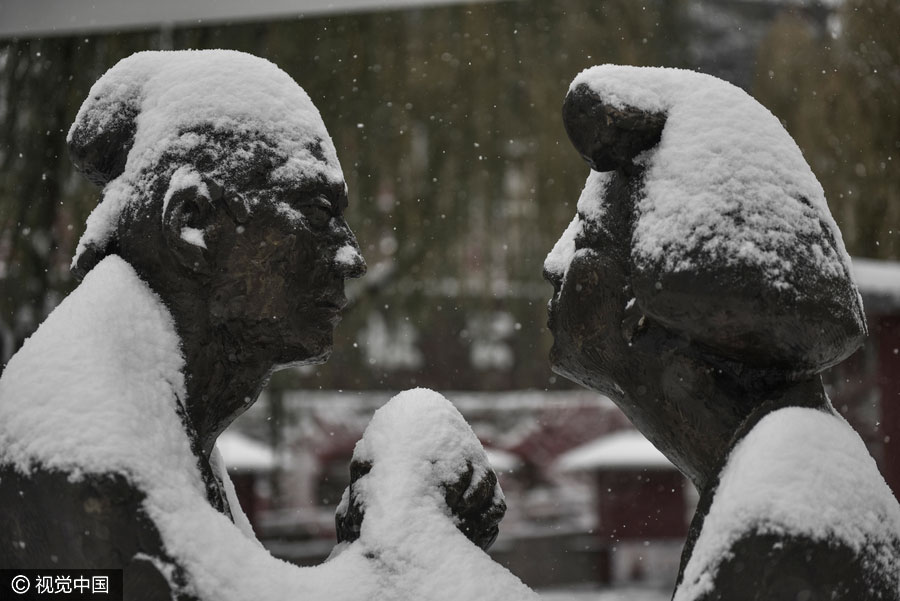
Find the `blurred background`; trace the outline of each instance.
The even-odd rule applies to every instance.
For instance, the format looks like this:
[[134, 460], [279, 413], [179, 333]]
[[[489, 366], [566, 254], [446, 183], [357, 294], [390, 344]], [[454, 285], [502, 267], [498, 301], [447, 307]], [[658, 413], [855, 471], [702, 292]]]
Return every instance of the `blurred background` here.
[[421, 385], [437, 389], [457, 404], [487, 448], [511, 507], [492, 554], [528, 583], [555, 599], [590, 598], [668, 599], [696, 492], [608, 400], [555, 377], [546, 362], [551, 340], [544, 324], [551, 287], [541, 279], [542, 260], [571, 218], [588, 169], [569, 144], [559, 114], [569, 82], [582, 68], [601, 63], [685, 67], [716, 75], [744, 88], [782, 120], [820, 180], [854, 263], [869, 317], [870, 337], [865, 348], [826, 375], [832, 401], [859, 431], [896, 494], [900, 489], [900, 190], [897, 166], [900, 148], [900, 4], [893, 0], [526, 0], [478, 3], [403, 0], [158, 2], [0, 0], [0, 364], [4, 364], [75, 284], [68, 269], [77, 239], [100, 193], [71, 167], [64, 144], [68, 128], [93, 82], [120, 59], [144, 49], [231, 48], [269, 58], [292, 76], [313, 97], [335, 142], [351, 194], [347, 219], [359, 238], [370, 272], [349, 289], [353, 302], [336, 334], [334, 355], [326, 365], [277, 373], [257, 404], [219, 441], [245, 507], [259, 536], [274, 554], [307, 566], [324, 560], [334, 541], [333, 511], [348, 480], [349, 455], [374, 410], [399, 390]]

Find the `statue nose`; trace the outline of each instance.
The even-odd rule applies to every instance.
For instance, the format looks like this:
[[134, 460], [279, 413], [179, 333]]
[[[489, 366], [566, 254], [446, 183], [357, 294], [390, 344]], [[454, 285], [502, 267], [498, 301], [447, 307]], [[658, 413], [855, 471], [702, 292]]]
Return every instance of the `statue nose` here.
[[344, 220], [340, 218], [337, 232], [339, 238], [337, 241], [337, 250], [335, 251], [334, 262], [341, 276], [346, 279], [358, 278], [364, 275], [367, 270], [367, 265], [362, 255], [357, 241], [352, 231]]
[[365, 261], [361, 254], [359, 249], [354, 240], [337, 249], [334, 258], [334, 262], [341, 276], [346, 279], [358, 278], [364, 275], [368, 269]]
[[351, 265], [346, 267], [343, 272], [344, 277], [349, 279], [362, 277], [367, 272], [367, 266], [365, 260], [357, 249]]
[[549, 269], [546, 265], [543, 267], [542, 274], [543, 278], [549, 282], [553, 286], [555, 294], [559, 292], [562, 286], [563, 274], [553, 269]]

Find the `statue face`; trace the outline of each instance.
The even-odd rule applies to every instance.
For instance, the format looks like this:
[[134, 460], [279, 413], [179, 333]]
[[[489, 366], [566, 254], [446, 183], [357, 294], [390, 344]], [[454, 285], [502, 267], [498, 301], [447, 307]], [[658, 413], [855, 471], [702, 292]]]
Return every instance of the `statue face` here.
[[748, 412], [746, 407], [723, 400], [714, 387], [710, 368], [698, 355], [688, 338], [669, 331], [644, 315], [634, 296], [630, 279], [631, 195], [641, 178], [616, 172], [602, 175], [608, 179], [604, 187], [592, 186], [590, 178], [580, 201], [575, 222], [545, 262], [544, 276], [554, 285], [554, 294], [549, 304], [549, 327], [555, 339], [550, 358], [554, 372], [612, 398], [637, 428], [684, 473], [699, 483], [708, 476], [731, 436]]
[[331, 350], [333, 330], [347, 301], [344, 292], [344, 279], [361, 276], [366, 269], [356, 239], [344, 219], [343, 212], [348, 203], [343, 181], [325, 183], [319, 182], [280, 187], [275, 190], [262, 188], [248, 191], [243, 195], [250, 200], [250, 217], [243, 223], [229, 220], [222, 228], [215, 272], [212, 278], [211, 315], [214, 325], [225, 329], [238, 339], [274, 354], [278, 365], [324, 362]]
[[[585, 386], [598, 390], [616, 399], [621, 398], [625, 387], [622, 378], [633, 365], [631, 337], [641, 318], [631, 297], [627, 274], [628, 244], [623, 233], [629, 231], [626, 215], [621, 208], [625, 203], [605, 202], [601, 190], [589, 180], [579, 202], [579, 213], [545, 263], [544, 276], [554, 286], [554, 293], [548, 307], [548, 326], [555, 338], [550, 357], [554, 371]], [[602, 175], [610, 180], [606, 187], [606, 195], [627, 193], [628, 182], [616, 175]]]
[[610, 362], [620, 359], [621, 345], [617, 324], [621, 322], [623, 310], [627, 300], [621, 292], [623, 280], [622, 271], [597, 249], [581, 247], [577, 251], [564, 278], [548, 277], [554, 287], [554, 295], [548, 306], [548, 326], [555, 339], [549, 355], [554, 371], [585, 386], [616, 396], [620, 389], [615, 380], [615, 370]]

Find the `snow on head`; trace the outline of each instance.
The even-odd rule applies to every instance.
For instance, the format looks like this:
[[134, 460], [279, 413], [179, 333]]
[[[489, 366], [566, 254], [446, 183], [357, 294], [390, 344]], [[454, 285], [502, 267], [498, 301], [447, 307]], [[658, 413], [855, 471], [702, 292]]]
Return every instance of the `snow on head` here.
[[[245, 179], [261, 176], [248, 168], [251, 159], [265, 159], [265, 186], [275, 189], [292, 183], [315, 180], [330, 184], [341, 184], [342, 175], [335, 149], [318, 112], [306, 93], [284, 72], [267, 60], [235, 51], [209, 50], [168, 52], [140, 52], [119, 62], [94, 84], [68, 133], [68, 142], [81, 169], [105, 186], [100, 203], [90, 217], [76, 253], [76, 260], [89, 247], [103, 249], [114, 234], [121, 212], [161, 198], [167, 188], [160, 190], [157, 180], [171, 178], [172, 172], [188, 163], [196, 165], [198, 172], [221, 184], [239, 176]], [[127, 153], [124, 165], [118, 164]]]
[[646, 167], [643, 191], [635, 209], [636, 217], [631, 253], [637, 267], [666, 272], [690, 271], [702, 263], [720, 262], [755, 265], [776, 286], [784, 289], [801, 288], [797, 280], [804, 270], [794, 269], [797, 264], [808, 265], [828, 277], [849, 277], [849, 259], [842, 244], [840, 233], [829, 212], [822, 189], [796, 145], [775, 116], [739, 88], [708, 75], [685, 70], [604, 65], [586, 69], [573, 80], [570, 91], [584, 85], [615, 108], [631, 107], [667, 116], [659, 145], [636, 159]]

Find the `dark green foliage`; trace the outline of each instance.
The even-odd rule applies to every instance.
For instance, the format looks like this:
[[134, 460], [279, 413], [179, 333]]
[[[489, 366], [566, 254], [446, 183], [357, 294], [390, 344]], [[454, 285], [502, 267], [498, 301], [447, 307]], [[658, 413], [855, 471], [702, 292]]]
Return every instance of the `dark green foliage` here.
[[776, 19], [760, 52], [753, 92], [757, 98], [778, 116], [795, 139], [823, 186], [833, 214], [841, 228], [849, 252], [855, 256], [891, 259], [900, 258], [900, 192], [897, 163], [900, 151], [900, 36], [900, 4], [891, 0], [846, 0], [832, 18], [841, 33], [834, 38], [828, 30], [797, 14], [785, 11]]
[[[444, 388], [500, 389], [550, 386], [545, 306], [551, 289], [540, 277], [543, 259], [571, 217], [588, 169], [567, 140], [559, 113], [569, 82], [582, 68], [605, 62], [689, 67], [710, 64], [696, 51], [705, 41], [700, 33], [689, 38], [690, 7], [705, 4], [697, 0], [519, 1], [145, 32], [0, 42], [0, 332], [0, 360], [4, 361], [74, 284], [67, 268], [87, 215], [99, 192], [74, 170], [64, 148], [65, 134], [92, 83], [108, 68], [137, 49], [231, 47], [269, 58], [296, 79], [314, 99], [335, 142], [349, 186], [348, 222], [356, 233], [371, 271], [357, 291], [358, 301], [337, 330], [334, 357], [314, 374], [281, 374], [283, 384], [340, 388], [395, 388], [422, 385]], [[774, 26], [759, 57], [751, 92], [787, 122], [824, 187], [853, 254], [899, 257], [900, 206], [889, 183], [896, 136], [897, 37], [879, 18], [897, 10], [891, 0], [875, 0], [858, 11], [854, 2], [842, 9], [845, 36], [866, 35], [865, 51], [812, 35], [793, 35], [819, 18], [813, 13], [738, 3], [728, 9], [740, 18]], [[359, 334], [375, 311], [381, 313], [390, 332], [408, 322], [416, 327], [422, 367], [395, 370], [368, 357]], [[859, 60], [880, 71], [858, 80], [833, 82], [830, 95], [790, 75], [800, 91], [784, 99], [787, 82], [765, 79], [770, 60], [812, 77], [811, 57], [832, 67]], [[478, 370], [471, 361], [477, 320], [491, 322], [495, 311], [508, 312], [520, 328], [496, 335], [515, 360], [510, 367]], [[830, 121], [822, 118], [823, 96], [842, 102]], [[847, 203], [849, 189], [866, 203]], [[795, 28], [778, 37], [786, 19]], [[868, 177], [855, 176], [862, 161]]]

